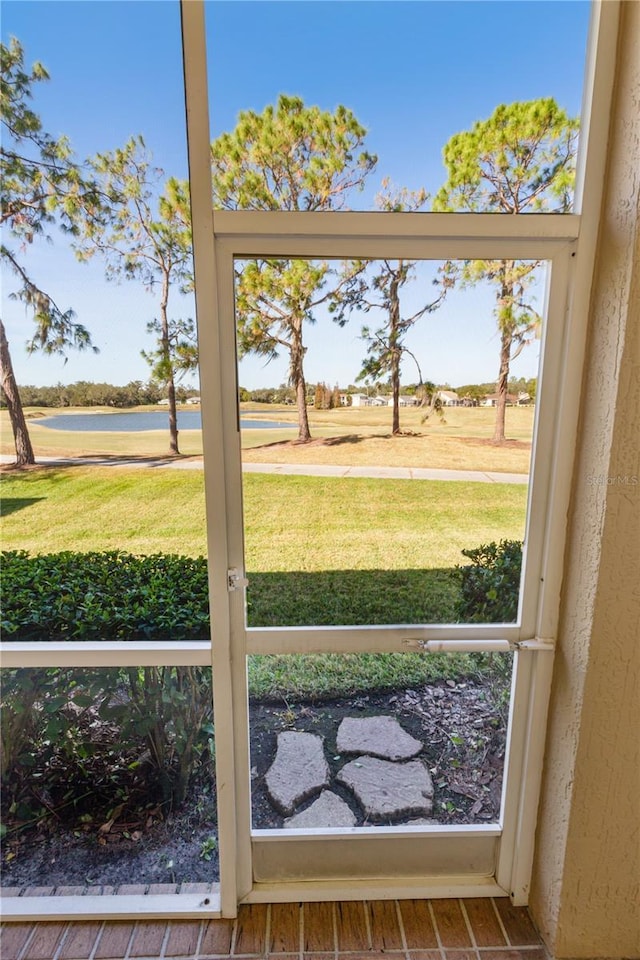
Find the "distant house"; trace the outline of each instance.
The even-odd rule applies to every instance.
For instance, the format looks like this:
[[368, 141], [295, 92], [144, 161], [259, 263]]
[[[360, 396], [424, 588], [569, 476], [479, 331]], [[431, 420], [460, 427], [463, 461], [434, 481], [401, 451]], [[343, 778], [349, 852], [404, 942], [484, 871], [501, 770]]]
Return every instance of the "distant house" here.
[[160, 399], [158, 402], [159, 405], [169, 405], [169, 399], [167, 398], [162, 398], [164, 399]]
[[[496, 406], [499, 395], [498, 392], [490, 395], [486, 395], [481, 402], [481, 406], [493, 407]], [[517, 395], [507, 394], [507, 405], [516, 405], [519, 401]]]
[[351, 397], [351, 406], [356, 407], [379, 406], [384, 406], [388, 403], [385, 397], [370, 397], [361, 393], [355, 393], [350, 395]]
[[460, 406], [463, 402], [455, 391], [445, 390], [438, 390], [435, 397], [441, 402], [443, 406]]
[[[416, 405], [417, 401], [414, 396], [403, 395], [399, 397], [399, 406], [403, 406], [403, 407]], [[389, 398], [386, 402], [388, 406], [393, 406], [393, 398]]]
[[190, 397], [186, 399], [186, 404], [193, 405], [200, 405], [201, 401], [200, 397], [198, 396], [194, 396], [196, 397]]

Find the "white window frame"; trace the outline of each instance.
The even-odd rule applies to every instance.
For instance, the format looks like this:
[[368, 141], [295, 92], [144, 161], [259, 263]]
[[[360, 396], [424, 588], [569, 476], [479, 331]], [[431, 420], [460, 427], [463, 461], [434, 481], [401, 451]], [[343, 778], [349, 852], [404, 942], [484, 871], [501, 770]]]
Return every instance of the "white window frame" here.
[[[343, 241], [350, 256], [356, 238], [363, 254], [380, 240], [391, 253], [424, 251], [435, 258], [487, 255], [549, 258], [566, 277], [555, 289], [567, 290], [567, 320], [555, 359], [553, 395], [561, 416], [541, 420], [539, 444], [550, 454], [542, 482], [533, 483], [531, 509], [543, 520], [530, 541], [524, 588], [525, 603], [521, 626], [420, 627], [411, 638], [461, 649], [471, 641], [520, 643], [518, 681], [528, 687], [526, 723], [512, 748], [512, 763], [522, 767], [522, 788], [515, 811], [504, 810], [513, 825], [507, 862], [497, 865], [496, 880], [516, 903], [526, 902], [531, 863], [554, 642], [557, 625], [565, 532], [578, 417], [589, 299], [603, 192], [609, 114], [616, 60], [619, 0], [596, 1], [593, 5], [584, 93], [575, 210], [573, 216], [529, 215], [519, 217], [455, 214], [298, 214], [295, 253], [338, 255]], [[217, 784], [222, 785], [218, 808], [222, 890], [209, 896], [185, 894], [168, 896], [7, 898], [3, 904], [3, 920], [69, 919], [97, 917], [234, 916], [239, 899], [289, 899], [287, 890], [248, 891], [245, 825], [238, 822], [237, 812], [248, 799], [238, 789], [237, 771], [247, 764], [246, 745], [237, 741], [230, 719], [246, 694], [231, 666], [233, 609], [243, 598], [228, 592], [227, 572], [238, 545], [224, 518], [234, 508], [227, 469], [219, 453], [224, 447], [223, 384], [229, 375], [217, 317], [216, 256], [257, 253], [252, 241], [259, 237], [263, 250], [282, 251], [282, 238], [290, 229], [286, 214], [212, 213], [210, 206], [208, 95], [203, 1], [181, 0], [199, 339], [216, 363], [202, 387], [206, 492], [209, 521], [209, 574], [213, 643], [0, 643], [2, 667], [158, 665], [214, 665]], [[246, 652], [290, 651], [336, 649], [406, 649], [406, 630], [345, 628], [328, 642], [321, 627], [302, 631], [248, 631]], [[326, 899], [363, 893], [331, 883], [323, 893]], [[530, 589], [534, 577], [545, 580], [539, 592]], [[438, 895], [465, 895], [452, 887]], [[409, 888], [406, 895], [428, 895]]]

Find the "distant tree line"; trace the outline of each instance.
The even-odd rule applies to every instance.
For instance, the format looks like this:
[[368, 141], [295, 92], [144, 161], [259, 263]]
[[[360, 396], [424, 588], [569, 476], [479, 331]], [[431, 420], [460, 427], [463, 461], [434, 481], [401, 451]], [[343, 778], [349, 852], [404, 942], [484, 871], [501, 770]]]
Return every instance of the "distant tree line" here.
[[[105, 406], [121, 408], [158, 404], [166, 398], [166, 390], [153, 380], [146, 382], [136, 380], [122, 386], [101, 382], [78, 381], [71, 384], [59, 384], [49, 386], [21, 385], [19, 389], [24, 406], [53, 408]], [[350, 405], [350, 396], [362, 390], [356, 385], [350, 384], [342, 389], [337, 383], [331, 388], [324, 382], [306, 384], [306, 405], [325, 410]], [[276, 387], [265, 387], [249, 390], [241, 386], [239, 390], [239, 402], [296, 405], [295, 393], [292, 387], [282, 384]], [[437, 389], [453, 389], [461, 399], [468, 398], [479, 401], [495, 392], [495, 381], [450, 388], [449, 384], [442, 385]], [[508, 385], [510, 395], [528, 394], [535, 401], [537, 378], [510, 378]], [[392, 397], [392, 384], [388, 381], [377, 381], [368, 388], [372, 396]], [[194, 386], [176, 385], [176, 402], [182, 403], [200, 394]], [[426, 385], [412, 382], [403, 387], [403, 394], [407, 396], [419, 395]], [[0, 408], [6, 408], [5, 398], [0, 391]]]
[[[96, 383], [85, 381], [66, 385], [59, 383], [52, 386], [36, 386], [32, 385], [20, 386], [19, 389], [24, 407], [51, 407], [55, 408], [107, 406], [115, 408], [128, 408], [159, 403], [166, 395], [161, 386], [153, 382], [132, 381], [122, 387], [106, 383]], [[198, 394], [194, 388], [177, 387], [176, 394], [178, 402], [183, 402], [190, 397]], [[4, 396], [0, 395], [0, 406], [6, 406]]]
[[[496, 381], [491, 381], [478, 384], [468, 384], [453, 388], [461, 399], [467, 397], [471, 399], [481, 401], [485, 396], [495, 395], [496, 391]], [[535, 401], [537, 386], [537, 378], [517, 378], [513, 377], [508, 380], [508, 395], [528, 394], [531, 400]]]

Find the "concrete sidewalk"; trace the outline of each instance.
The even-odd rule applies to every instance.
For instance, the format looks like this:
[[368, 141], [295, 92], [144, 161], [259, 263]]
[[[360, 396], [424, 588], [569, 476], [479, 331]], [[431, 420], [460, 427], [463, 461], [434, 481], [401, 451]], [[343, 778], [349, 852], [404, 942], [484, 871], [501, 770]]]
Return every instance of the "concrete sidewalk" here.
[[[495, 483], [527, 484], [529, 479], [527, 474], [435, 469], [430, 468], [402, 467], [350, 466], [301, 464], [244, 463], [242, 472], [306, 476], [353, 478], [370, 478], [455, 481]], [[164, 468], [188, 470], [200, 470], [203, 466], [202, 458], [178, 459], [166, 457], [142, 459], [135, 458], [97, 457], [63, 458], [39, 457], [37, 463], [44, 466], [88, 466], [136, 468]], [[11, 455], [0, 455], [0, 463], [7, 466], [15, 462]]]
[[242, 472], [253, 473], [270, 473], [286, 475], [306, 475], [330, 477], [365, 477], [391, 479], [435, 480], [498, 483], [518, 483], [527, 484], [529, 477], [525, 474], [520, 474], [407, 467], [345, 466], [327, 465], [312, 465], [244, 463]]

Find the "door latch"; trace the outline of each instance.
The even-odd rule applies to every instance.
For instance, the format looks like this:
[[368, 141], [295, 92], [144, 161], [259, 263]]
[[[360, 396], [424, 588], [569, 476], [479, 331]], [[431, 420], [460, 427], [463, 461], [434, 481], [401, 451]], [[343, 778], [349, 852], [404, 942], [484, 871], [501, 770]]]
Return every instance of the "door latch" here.
[[248, 586], [248, 579], [236, 568], [230, 568], [227, 573], [228, 585], [228, 592], [234, 592]]

